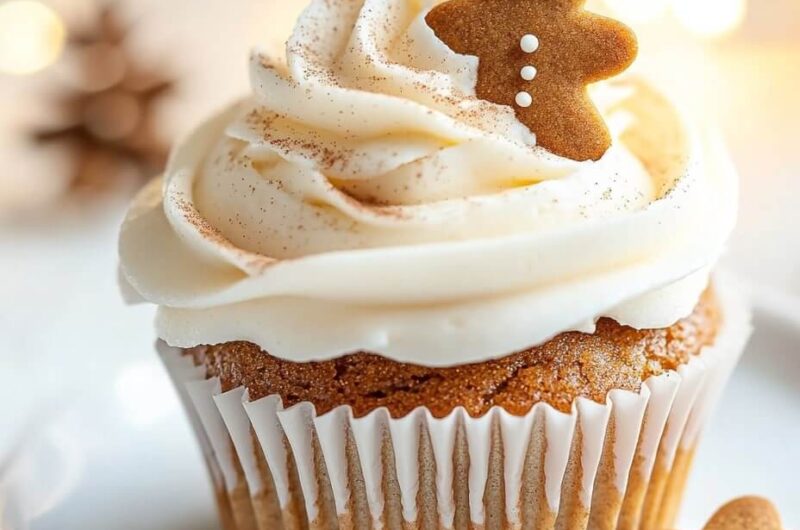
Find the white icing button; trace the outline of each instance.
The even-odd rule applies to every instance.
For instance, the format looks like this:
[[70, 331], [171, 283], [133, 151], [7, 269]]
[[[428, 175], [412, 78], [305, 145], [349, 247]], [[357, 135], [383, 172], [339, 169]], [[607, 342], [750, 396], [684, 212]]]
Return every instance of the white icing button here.
[[518, 93], [515, 98], [516, 103], [518, 106], [526, 108], [531, 106], [532, 102], [533, 102], [532, 97], [528, 92], [522, 92]]
[[523, 79], [527, 81], [531, 81], [536, 77], [537, 73], [537, 69], [533, 66], [526, 66], [521, 69], [520, 75]]
[[539, 47], [539, 41], [537, 37], [531, 34], [527, 34], [523, 36], [520, 42], [521, 49], [526, 53], [532, 53], [536, 51]]

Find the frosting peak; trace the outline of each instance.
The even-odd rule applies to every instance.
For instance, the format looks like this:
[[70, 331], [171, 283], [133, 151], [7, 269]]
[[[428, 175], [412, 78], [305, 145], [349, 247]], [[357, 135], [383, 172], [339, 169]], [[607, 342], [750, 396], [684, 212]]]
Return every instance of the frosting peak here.
[[119, 246], [124, 277], [144, 299], [159, 304], [158, 333], [171, 345], [184, 347], [246, 339], [281, 357], [301, 361], [365, 350], [421, 365], [449, 365], [483, 360], [520, 350], [570, 329], [591, 329], [596, 317], [607, 316], [637, 327], [666, 327], [692, 311], [733, 224], [736, 201], [735, 174], [717, 140], [687, 127], [670, 104], [640, 81], [603, 85], [593, 94], [616, 136], [613, 147], [597, 162], [577, 162], [556, 156], [535, 145], [535, 136], [515, 118], [513, 109], [476, 98], [477, 59], [450, 51], [424, 22], [428, 10], [412, 0], [314, 0], [301, 17], [288, 45], [285, 63], [257, 53], [251, 61], [253, 96], [207, 122], [175, 150], [166, 175], [140, 193], [123, 228]]

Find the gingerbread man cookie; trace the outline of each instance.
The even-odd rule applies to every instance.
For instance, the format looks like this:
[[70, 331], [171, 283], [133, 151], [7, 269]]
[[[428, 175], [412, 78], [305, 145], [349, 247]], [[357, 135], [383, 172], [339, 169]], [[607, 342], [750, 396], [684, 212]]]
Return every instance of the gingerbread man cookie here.
[[588, 96], [587, 85], [623, 72], [635, 59], [638, 49], [635, 33], [619, 22], [583, 10], [586, 0], [450, 0], [439, 5], [428, 13], [426, 21], [440, 39], [455, 52], [479, 57], [479, 66], [476, 93], [482, 99], [515, 108], [518, 119], [536, 135], [538, 144], [556, 154], [578, 161], [600, 159], [611, 145], [610, 133], [602, 117]]
[[782, 526], [779, 514], [775, 508], [768, 500], [757, 497], [745, 497], [730, 502], [718, 510], [704, 528], [704, 530], [781, 530]]

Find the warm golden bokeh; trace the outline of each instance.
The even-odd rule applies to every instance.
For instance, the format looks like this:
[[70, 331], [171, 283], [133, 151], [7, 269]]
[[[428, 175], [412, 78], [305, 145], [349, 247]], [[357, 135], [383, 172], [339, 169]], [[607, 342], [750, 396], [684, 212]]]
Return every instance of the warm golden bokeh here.
[[54, 63], [62, 52], [66, 33], [62, 20], [52, 9], [39, 2], [28, 0], [16, 0], [0, 5], [0, 72], [16, 75], [26, 75], [40, 71]]
[[720, 37], [735, 31], [744, 21], [747, 8], [747, 0], [672, 0], [673, 10], [676, 17], [686, 29], [701, 37]]
[[606, 0], [606, 4], [612, 9], [614, 13], [624, 16], [626, 21], [633, 24], [650, 22], [664, 15], [667, 11], [670, 4], [670, 0], [649, 0], [645, 1], [639, 0]]
[[669, 13], [687, 30], [697, 37], [706, 38], [717, 38], [730, 34], [740, 27], [746, 16], [749, 0], [605, 0], [606, 5], [611, 9], [613, 13], [634, 25], [656, 21]]

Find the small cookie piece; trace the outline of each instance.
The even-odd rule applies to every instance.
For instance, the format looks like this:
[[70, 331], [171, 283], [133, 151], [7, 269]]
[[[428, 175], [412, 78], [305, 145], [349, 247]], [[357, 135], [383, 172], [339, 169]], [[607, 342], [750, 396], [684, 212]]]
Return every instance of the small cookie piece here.
[[776, 509], [768, 500], [757, 497], [744, 497], [730, 502], [718, 510], [705, 526], [703, 530], [781, 530], [782, 526], [779, 515]]
[[602, 117], [588, 96], [587, 85], [619, 74], [632, 63], [638, 52], [636, 37], [628, 27], [617, 21], [583, 10], [586, 0], [450, 0], [437, 6], [428, 13], [426, 21], [440, 39], [455, 52], [480, 58], [476, 93], [481, 99], [513, 107], [519, 119], [536, 135], [538, 144], [556, 154], [578, 161], [600, 159], [611, 145], [611, 136]]

